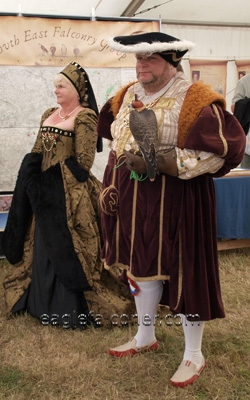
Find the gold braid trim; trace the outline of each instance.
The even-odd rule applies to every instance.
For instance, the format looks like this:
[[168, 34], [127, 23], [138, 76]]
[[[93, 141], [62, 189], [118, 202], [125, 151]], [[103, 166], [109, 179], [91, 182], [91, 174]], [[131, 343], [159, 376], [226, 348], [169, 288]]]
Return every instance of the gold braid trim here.
[[131, 243], [130, 260], [130, 270], [132, 266], [132, 258], [134, 245], [135, 231], [136, 210], [136, 205], [138, 189], [138, 180], [135, 180], [134, 183], [133, 204], [132, 209], [132, 224], [131, 239]]
[[182, 244], [181, 233], [180, 231], [179, 238], [179, 263], [178, 280], [178, 290], [176, 306], [174, 308], [175, 312], [176, 311], [179, 305], [182, 292], [183, 282], [183, 273], [182, 256]]
[[205, 84], [201, 81], [200, 81], [193, 84], [188, 90], [180, 113], [179, 122], [178, 144], [176, 145], [180, 148], [183, 148], [185, 139], [191, 126], [200, 113], [203, 108], [212, 104], [213, 103], [217, 104], [223, 108], [226, 108], [226, 102], [224, 97], [216, 92], [212, 90], [210, 86]]
[[115, 236], [116, 238], [116, 265], [120, 264], [119, 263], [118, 261], [119, 259], [119, 246], [120, 230], [120, 222], [119, 215], [117, 219], [116, 230]]
[[161, 273], [161, 269], [162, 251], [163, 236], [163, 232], [164, 210], [164, 196], [166, 185], [166, 175], [163, 174], [162, 177], [162, 181], [161, 198], [160, 209], [159, 228], [159, 241], [158, 260], [158, 275], [162, 274]]
[[224, 148], [223, 154], [219, 156], [221, 157], [225, 157], [228, 151], [228, 144], [224, 136], [223, 137], [222, 124], [220, 116], [218, 109], [215, 104], [212, 104], [212, 107], [218, 119], [219, 127], [219, 135], [223, 144]]

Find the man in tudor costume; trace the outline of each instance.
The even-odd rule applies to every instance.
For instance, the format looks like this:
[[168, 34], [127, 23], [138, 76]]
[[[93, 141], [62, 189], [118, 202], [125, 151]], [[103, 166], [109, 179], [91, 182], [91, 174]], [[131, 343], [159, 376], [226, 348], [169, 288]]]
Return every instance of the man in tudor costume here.
[[[225, 99], [202, 82], [190, 83], [180, 69], [181, 58], [192, 48], [193, 44], [159, 32], [117, 37], [109, 40], [109, 46], [123, 53], [136, 53], [136, 70], [138, 82], [133, 83], [124, 88], [105, 104], [99, 115], [98, 134], [110, 140], [110, 153], [103, 180], [103, 188], [100, 199], [103, 242], [102, 257], [106, 268], [113, 271], [123, 271], [121, 278], [127, 280], [134, 295], [138, 318], [138, 332], [128, 343], [108, 350], [112, 356], [119, 357], [157, 350], [158, 344], [155, 334], [154, 318], [159, 303], [168, 304], [172, 313], [181, 319], [185, 338], [185, 349], [182, 362], [170, 380], [173, 385], [183, 387], [194, 382], [206, 366], [201, 347], [205, 321], [225, 317], [220, 288], [217, 247], [215, 192], [212, 177], [221, 177], [240, 164], [244, 153], [245, 135], [240, 125], [233, 115], [226, 111]], [[145, 316], [151, 316], [151, 324], [143, 323]]]

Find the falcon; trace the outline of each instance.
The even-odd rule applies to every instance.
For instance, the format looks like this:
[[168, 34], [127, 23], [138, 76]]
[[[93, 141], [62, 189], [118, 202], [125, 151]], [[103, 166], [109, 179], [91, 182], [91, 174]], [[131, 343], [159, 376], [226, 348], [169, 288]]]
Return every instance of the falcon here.
[[137, 143], [146, 164], [149, 180], [154, 181], [155, 177], [159, 172], [157, 166], [157, 160], [158, 138], [158, 127], [156, 117], [154, 111], [145, 107], [140, 101], [136, 100], [132, 102], [131, 107], [132, 108], [129, 115], [129, 126], [132, 134]]

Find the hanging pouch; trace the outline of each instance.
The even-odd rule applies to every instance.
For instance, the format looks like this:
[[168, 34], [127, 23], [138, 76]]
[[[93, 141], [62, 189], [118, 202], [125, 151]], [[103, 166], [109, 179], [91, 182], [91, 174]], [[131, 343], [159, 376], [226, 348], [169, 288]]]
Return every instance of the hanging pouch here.
[[119, 208], [119, 196], [118, 191], [115, 185], [116, 172], [116, 168], [113, 168], [112, 174], [112, 183], [104, 189], [102, 191], [99, 196], [99, 204], [102, 211], [103, 212], [107, 215], [111, 216], [115, 216], [118, 214]]

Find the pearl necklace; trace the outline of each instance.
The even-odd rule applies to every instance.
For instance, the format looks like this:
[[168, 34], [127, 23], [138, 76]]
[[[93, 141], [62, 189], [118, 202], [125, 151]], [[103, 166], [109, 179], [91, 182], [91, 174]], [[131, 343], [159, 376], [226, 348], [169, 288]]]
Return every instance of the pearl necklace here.
[[61, 116], [61, 109], [59, 109], [58, 113], [59, 117], [63, 120], [67, 120], [70, 116], [72, 114], [81, 106], [79, 104], [75, 109], [65, 116], [63, 116], [65, 117]]

